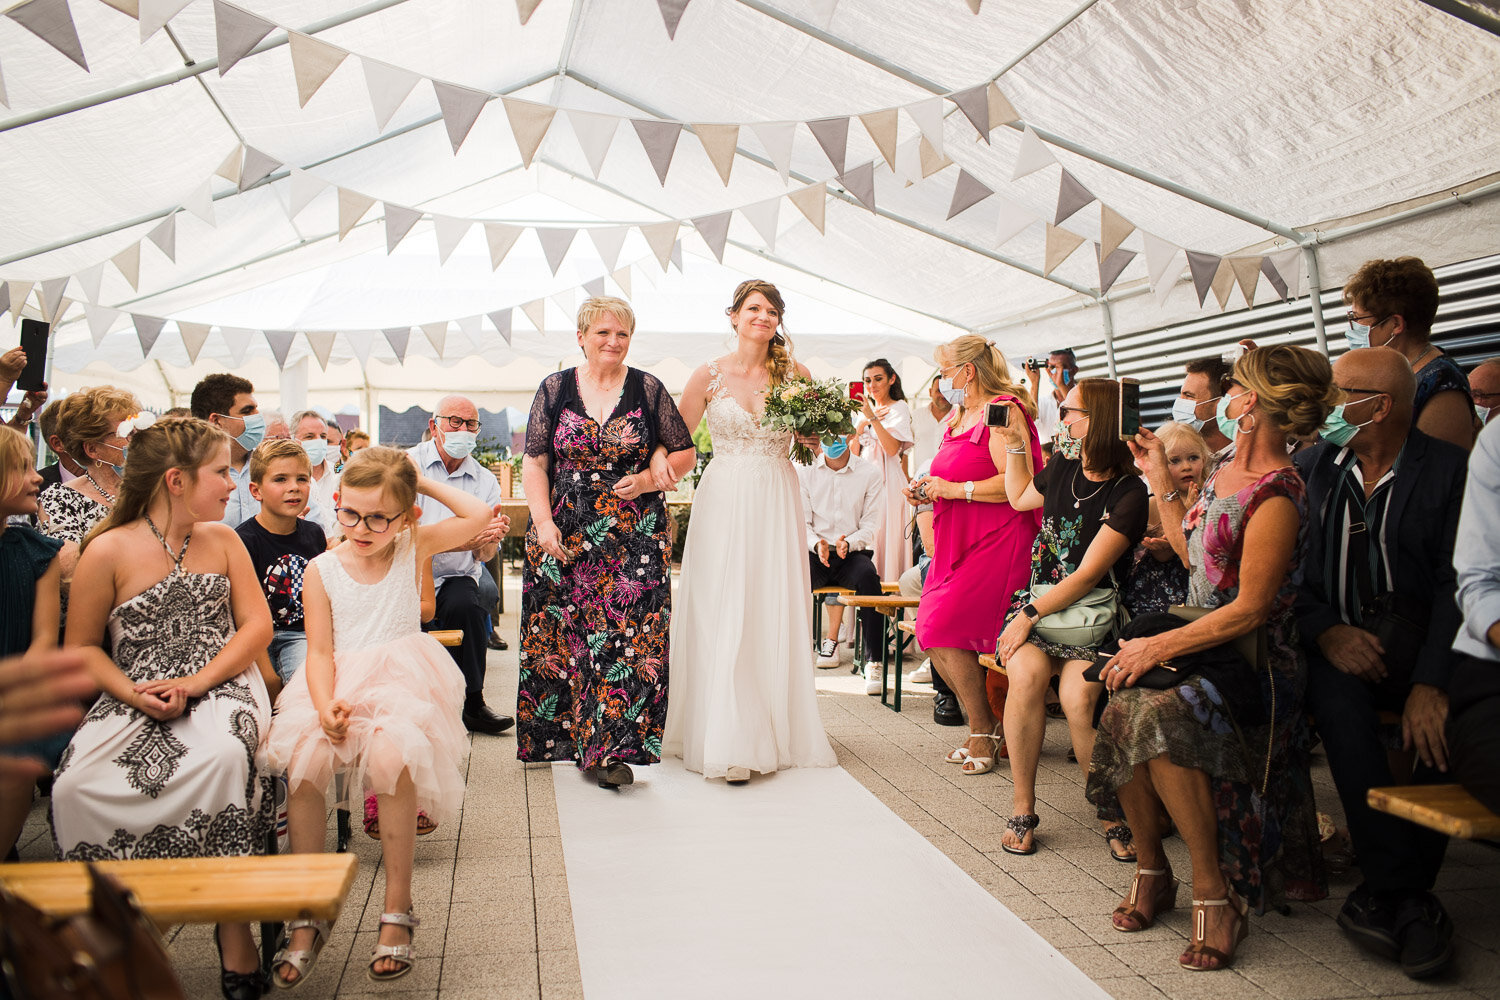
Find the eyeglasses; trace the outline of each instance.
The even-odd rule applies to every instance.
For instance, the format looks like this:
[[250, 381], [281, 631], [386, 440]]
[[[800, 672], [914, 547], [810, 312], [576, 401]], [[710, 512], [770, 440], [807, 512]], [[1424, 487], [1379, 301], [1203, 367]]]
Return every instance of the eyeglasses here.
[[1059, 408], [1059, 420], [1064, 422], [1068, 418], [1069, 414], [1080, 415], [1089, 415], [1089, 410], [1081, 408], [1063, 406]]
[[1480, 402], [1484, 405], [1491, 406], [1492, 404], [1483, 402], [1487, 400], [1500, 400], [1500, 392], [1483, 392], [1471, 389], [1471, 394], [1475, 401]]
[[477, 432], [481, 427], [479, 419], [466, 420], [460, 417], [451, 415], [438, 415], [434, 418], [445, 422], [446, 429], [454, 431], [461, 430], [467, 430], [471, 432]]
[[[1363, 320], [1374, 320], [1375, 314], [1360, 315], [1350, 310], [1347, 317], [1351, 330], [1357, 325], [1364, 325], [1359, 322]], [[1368, 328], [1371, 329], [1382, 324], [1392, 317], [1389, 315], [1374, 322], [1368, 324]]]
[[1335, 385], [1338, 390], [1347, 395], [1363, 394], [1370, 395], [1387, 395], [1386, 391], [1370, 388], [1346, 387]]
[[336, 520], [345, 527], [356, 527], [362, 520], [367, 529], [376, 534], [382, 534], [386, 532], [395, 518], [383, 514], [377, 513], [362, 515], [354, 509], [345, 507], [335, 507]]

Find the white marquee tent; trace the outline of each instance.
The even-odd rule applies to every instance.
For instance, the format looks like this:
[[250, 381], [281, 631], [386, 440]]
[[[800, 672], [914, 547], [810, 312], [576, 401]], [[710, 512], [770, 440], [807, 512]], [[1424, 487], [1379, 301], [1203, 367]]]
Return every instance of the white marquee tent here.
[[11, 311], [53, 320], [53, 385], [115, 381], [155, 403], [180, 402], [201, 373], [228, 368], [316, 403], [407, 406], [461, 388], [490, 405], [524, 405], [540, 376], [576, 355], [570, 311], [590, 291], [629, 292], [641, 322], [632, 358], [674, 386], [725, 343], [724, 305], [735, 282], [754, 274], [782, 285], [797, 353], [827, 374], [884, 353], [918, 375], [933, 345], [968, 330], [987, 333], [1015, 357], [1059, 343], [1092, 344], [1216, 312], [1337, 287], [1363, 258], [1413, 253], [1436, 265], [1480, 257], [1500, 247], [1500, 20], [1485, 0], [513, 0], [25, 0], [0, 16], [0, 291]]

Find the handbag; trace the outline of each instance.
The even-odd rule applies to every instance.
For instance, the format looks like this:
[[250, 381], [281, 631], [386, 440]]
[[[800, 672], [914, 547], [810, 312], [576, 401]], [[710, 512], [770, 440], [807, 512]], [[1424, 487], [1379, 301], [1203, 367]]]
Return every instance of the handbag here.
[[[1116, 630], [1117, 623], [1124, 613], [1120, 605], [1117, 587], [1111, 586], [1093, 588], [1068, 607], [1042, 617], [1033, 625], [1033, 631], [1043, 639], [1063, 645], [1079, 647], [1096, 646], [1110, 637]], [[1036, 601], [1053, 588], [1055, 584], [1034, 584], [1031, 589], [1031, 603]]]
[[47, 1000], [64, 996], [81, 1000], [185, 1000], [185, 995], [168, 959], [162, 939], [154, 924], [141, 912], [132, 895], [118, 880], [88, 864], [91, 903], [89, 911], [70, 917], [51, 917], [0, 887], [0, 966], [11, 995], [18, 1000]]

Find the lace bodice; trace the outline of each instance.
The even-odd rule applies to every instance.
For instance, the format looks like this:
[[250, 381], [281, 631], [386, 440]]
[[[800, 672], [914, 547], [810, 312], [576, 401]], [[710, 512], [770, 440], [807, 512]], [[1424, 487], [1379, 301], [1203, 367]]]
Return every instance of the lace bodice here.
[[716, 461], [723, 457], [743, 457], [777, 459], [787, 462], [792, 438], [789, 432], [773, 430], [764, 426], [735, 399], [724, 384], [717, 362], [709, 362], [711, 380], [708, 386], [710, 397], [706, 413]]
[[412, 532], [404, 529], [394, 544], [395, 552], [386, 576], [373, 584], [358, 583], [345, 570], [336, 551], [330, 551], [316, 557], [310, 564], [317, 567], [330, 600], [333, 622], [335, 655], [340, 655], [363, 648], [381, 645], [420, 631], [420, 598], [416, 582], [415, 547]]

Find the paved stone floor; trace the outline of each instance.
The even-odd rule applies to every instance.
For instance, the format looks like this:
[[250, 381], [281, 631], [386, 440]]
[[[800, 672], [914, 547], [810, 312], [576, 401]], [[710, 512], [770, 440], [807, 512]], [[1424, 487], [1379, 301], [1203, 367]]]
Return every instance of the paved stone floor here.
[[[863, 694], [863, 683], [843, 668], [819, 671], [820, 709], [842, 765], [894, 811], [1119, 1000], [1271, 997], [1286, 1000], [1381, 996], [1500, 997], [1500, 851], [1454, 841], [1438, 887], [1459, 929], [1459, 957], [1444, 978], [1416, 983], [1388, 964], [1370, 959], [1346, 941], [1332, 920], [1354, 877], [1337, 880], [1331, 900], [1257, 918], [1234, 969], [1209, 975], [1184, 972], [1175, 964], [1189, 930], [1186, 904], [1147, 932], [1125, 936], [1112, 930], [1107, 916], [1128, 889], [1131, 867], [1111, 861], [1082, 796], [1080, 770], [1066, 760], [1066, 730], [1059, 721], [1050, 725], [1038, 780], [1039, 854], [1025, 859], [1000, 852], [1000, 831], [1010, 811], [1010, 783], [1004, 765], [989, 775], [967, 777], [941, 759], [963, 730], [935, 726], [931, 719], [929, 687], [912, 688], [900, 715]], [[301, 996], [308, 999], [399, 993], [414, 1000], [489, 998], [568, 1000], [583, 996], [550, 767], [518, 764], [510, 735], [474, 738], [467, 765], [468, 791], [462, 817], [418, 841], [414, 884], [418, 961], [413, 973], [391, 983], [375, 984], [364, 974], [381, 907], [383, 881], [378, 844], [356, 831], [352, 849], [361, 863], [345, 911]], [[189, 997], [217, 998], [216, 959], [209, 927], [171, 928], [170, 945]], [[489, 701], [496, 707], [514, 704], [517, 659], [513, 651], [490, 654]], [[45, 802], [37, 803], [22, 839], [23, 860], [49, 858]], [[1337, 812], [1337, 802], [1325, 766], [1315, 774], [1321, 808]], [[516, 636], [518, 596], [512, 579], [501, 635]], [[901, 941], [901, 928], [845, 928], [838, 932], [870, 935], [871, 941]], [[1168, 842], [1175, 870], [1189, 871], [1180, 839]], [[993, 990], [976, 983], [974, 996], [1004, 995], [997, 982]], [[859, 851], [857, 837], [828, 850]], [[871, 877], [878, 877], [880, 858], [870, 858]]]

